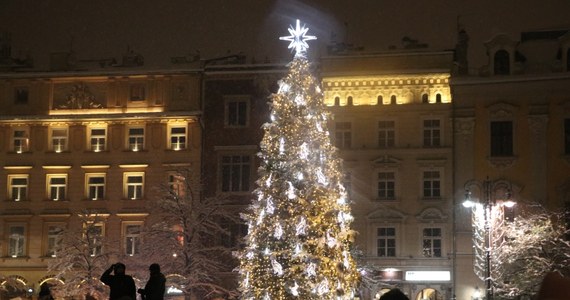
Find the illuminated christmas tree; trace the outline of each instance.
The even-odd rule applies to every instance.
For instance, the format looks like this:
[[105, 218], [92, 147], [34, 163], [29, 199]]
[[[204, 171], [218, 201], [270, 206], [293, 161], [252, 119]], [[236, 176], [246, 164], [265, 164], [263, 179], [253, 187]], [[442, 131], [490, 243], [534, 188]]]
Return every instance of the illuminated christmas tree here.
[[316, 37], [306, 35], [308, 29], [297, 20], [296, 28], [289, 28], [290, 36], [280, 38], [291, 42], [289, 48], [294, 48], [295, 56], [289, 66], [288, 75], [279, 82], [279, 91], [271, 96], [271, 122], [264, 125], [265, 134], [261, 143], [261, 165], [253, 202], [248, 211], [243, 216], [249, 227], [245, 248], [239, 253], [242, 299], [353, 299], [359, 276], [349, 250], [355, 233], [350, 228], [352, 218], [346, 192], [342, 184], [343, 176], [341, 162], [330, 140], [327, 124], [328, 118], [318, 80], [311, 74], [310, 65], [306, 57], [307, 41]]

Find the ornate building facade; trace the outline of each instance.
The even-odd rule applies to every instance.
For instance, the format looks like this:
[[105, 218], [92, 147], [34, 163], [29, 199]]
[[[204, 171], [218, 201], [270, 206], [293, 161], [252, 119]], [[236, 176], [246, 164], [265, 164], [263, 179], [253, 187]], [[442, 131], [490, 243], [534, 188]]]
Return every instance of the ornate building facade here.
[[7, 73], [0, 75], [0, 101], [2, 108], [0, 119], [0, 255], [3, 290], [22, 296], [21, 289], [39, 290], [39, 286], [54, 275], [46, 273], [48, 261], [57, 255], [55, 246], [58, 233], [63, 229], [81, 225], [78, 221], [78, 214], [86, 212], [104, 219], [97, 224], [101, 238], [118, 241], [116, 259], [138, 255], [141, 226], [149, 213], [148, 205], [156, 196], [155, 187], [168, 181], [169, 171], [182, 167], [188, 167], [200, 171], [201, 128], [199, 124], [200, 110], [200, 78], [196, 72], [157, 72], [109, 71], [105, 72], [83, 72]]
[[384, 289], [398, 287], [412, 299], [448, 299], [451, 295], [452, 282], [453, 219], [452, 106], [452, 98], [449, 85], [453, 52], [410, 52], [328, 57], [322, 59], [321, 69], [326, 102], [334, 118], [331, 125], [331, 133], [344, 161], [347, 185], [353, 205], [354, 229], [359, 232], [356, 243], [362, 255], [361, 264], [368, 267], [370, 273], [363, 276], [370, 278], [372, 283], [361, 291], [361, 299], [378, 299]]

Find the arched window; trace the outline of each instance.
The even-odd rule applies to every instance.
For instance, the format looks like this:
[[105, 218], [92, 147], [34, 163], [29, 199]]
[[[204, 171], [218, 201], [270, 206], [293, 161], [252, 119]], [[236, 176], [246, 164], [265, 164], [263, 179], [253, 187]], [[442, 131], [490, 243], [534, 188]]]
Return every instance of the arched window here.
[[429, 103], [428, 94], [426, 93], [422, 95], [422, 103]]
[[494, 74], [497, 75], [509, 75], [510, 73], [510, 57], [509, 53], [505, 50], [500, 50], [495, 53], [494, 58]]
[[390, 99], [390, 104], [396, 104], [397, 102], [397, 100], [396, 95], [392, 95]]
[[439, 292], [436, 290], [432, 288], [424, 288], [426, 289], [422, 289], [417, 295], [416, 300], [443, 300], [443, 295]]
[[340, 96], [339, 98], [338, 96], [334, 98], [334, 105], [336, 106], [340, 106]]
[[347, 99], [347, 104], [348, 106], [352, 106], [353, 104], [353, 97], [351, 96], [350, 95]]
[[377, 98], [377, 105], [382, 105], [383, 103], [383, 96], [381, 95], [380, 94]]
[[436, 94], [436, 103], [442, 103], [442, 97], [440, 93]]

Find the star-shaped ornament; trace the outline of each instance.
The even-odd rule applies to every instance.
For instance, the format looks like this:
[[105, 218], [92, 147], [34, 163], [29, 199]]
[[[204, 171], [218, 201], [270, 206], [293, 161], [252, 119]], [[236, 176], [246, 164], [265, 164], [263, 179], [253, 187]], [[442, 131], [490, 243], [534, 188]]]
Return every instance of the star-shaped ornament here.
[[309, 46], [306, 41], [318, 39], [314, 36], [306, 35], [308, 28], [300, 25], [300, 20], [296, 19], [296, 26], [294, 29], [291, 25], [288, 29], [290, 35], [288, 36], [280, 37], [280, 40], [290, 41], [288, 48], [292, 48], [295, 52], [295, 56], [303, 56]]

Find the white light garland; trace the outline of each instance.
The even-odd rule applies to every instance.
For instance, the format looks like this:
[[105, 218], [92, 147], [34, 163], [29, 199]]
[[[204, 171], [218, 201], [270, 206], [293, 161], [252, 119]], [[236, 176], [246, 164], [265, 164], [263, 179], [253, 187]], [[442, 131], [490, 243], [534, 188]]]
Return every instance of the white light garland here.
[[280, 276], [284, 274], [283, 270], [282, 265], [273, 258], [271, 260], [271, 264], [274, 272], [275, 274]]
[[305, 218], [301, 216], [298, 223], [296, 225], [296, 234], [297, 236], [304, 235], [306, 234], [306, 230], [307, 226], [306, 220]]
[[283, 234], [283, 229], [281, 225], [279, 224], [281, 223], [277, 223], [277, 225], [276, 225], [274, 234], [275, 238], [280, 239], [281, 239], [281, 238]]

